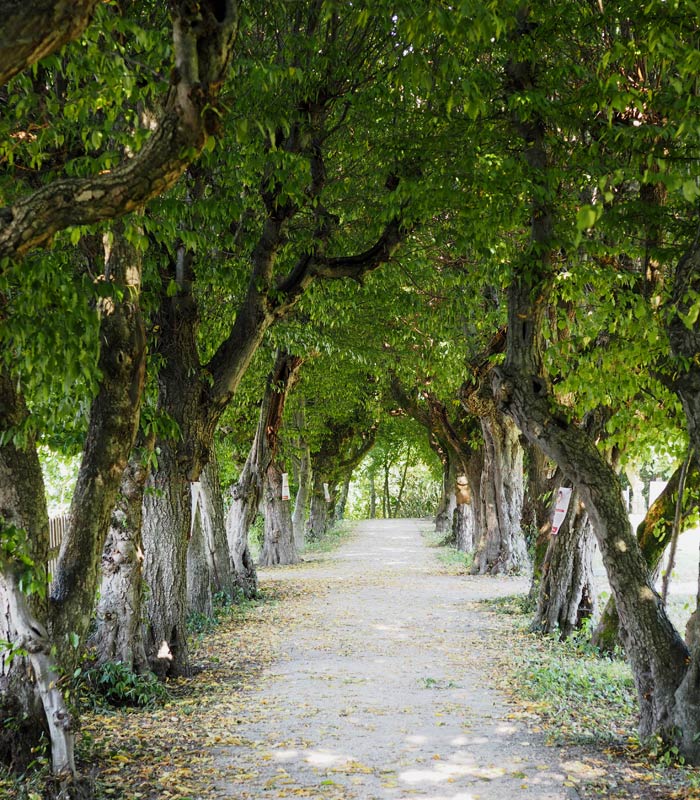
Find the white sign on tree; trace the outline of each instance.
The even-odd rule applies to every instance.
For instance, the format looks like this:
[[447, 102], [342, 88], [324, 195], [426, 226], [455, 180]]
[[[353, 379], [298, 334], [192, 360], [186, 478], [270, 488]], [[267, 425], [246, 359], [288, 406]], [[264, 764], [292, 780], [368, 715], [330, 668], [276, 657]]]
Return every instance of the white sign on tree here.
[[565, 518], [567, 513], [572, 492], [572, 489], [567, 487], [561, 487], [558, 491], [552, 523], [551, 534], [556, 536]]

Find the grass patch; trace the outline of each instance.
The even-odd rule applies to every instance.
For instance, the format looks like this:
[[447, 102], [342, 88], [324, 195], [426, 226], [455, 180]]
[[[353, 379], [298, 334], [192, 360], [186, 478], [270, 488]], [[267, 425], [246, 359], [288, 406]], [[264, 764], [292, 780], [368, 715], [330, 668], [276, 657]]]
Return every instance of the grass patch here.
[[593, 743], [600, 745], [625, 742], [634, 734], [637, 709], [636, 692], [629, 666], [621, 659], [602, 658], [591, 644], [588, 631], [582, 631], [563, 642], [555, 635], [544, 635], [528, 632], [534, 605], [527, 597], [517, 595], [487, 601], [490, 610], [511, 616], [516, 627], [517, 644], [502, 650], [506, 669], [504, 687], [517, 703], [540, 715], [551, 741], [559, 743]]
[[466, 553], [458, 550], [451, 546], [441, 546], [437, 555], [439, 560], [449, 574], [470, 574], [471, 568], [473, 564], [473, 553]]
[[348, 540], [353, 532], [354, 526], [352, 522], [344, 520], [336, 524], [326, 532], [322, 538], [318, 540], [306, 541], [303, 553], [307, 554], [321, 554], [331, 552]]

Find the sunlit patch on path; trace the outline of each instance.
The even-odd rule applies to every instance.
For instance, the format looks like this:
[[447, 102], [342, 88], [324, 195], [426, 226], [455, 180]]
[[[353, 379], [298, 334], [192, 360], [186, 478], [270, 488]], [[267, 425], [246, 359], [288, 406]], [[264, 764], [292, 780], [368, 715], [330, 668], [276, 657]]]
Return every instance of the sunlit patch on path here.
[[[263, 582], [292, 583], [303, 589], [289, 603], [289, 618], [285, 623], [285, 608], [277, 610], [282, 629], [277, 657], [247, 693], [230, 726], [239, 738], [216, 749], [214, 761], [218, 778], [213, 796], [231, 799], [300, 797], [376, 800], [479, 800], [517, 798], [560, 800], [579, 797], [561, 750], [546, 747], [538, 733], [528, 730], [493, 688], [491, 672], [497, 669], [490, 628], [494, 621], [473, 602], [525, 589], [523, 579], [455, 577], [441, 573], [431, 550], [424, 545], [418, 521], [389, 520], [361, 522], [353, 539], [322, 562], [262, 573]], [[320, 584], [327, 588], [319, 594], [313, 589]]]

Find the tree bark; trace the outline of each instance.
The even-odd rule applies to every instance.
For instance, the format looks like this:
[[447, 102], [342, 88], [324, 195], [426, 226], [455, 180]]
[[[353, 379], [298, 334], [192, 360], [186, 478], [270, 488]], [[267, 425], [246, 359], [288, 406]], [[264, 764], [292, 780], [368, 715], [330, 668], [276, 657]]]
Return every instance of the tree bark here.
[[474, 549], [475, 531], [475, 517], [472, 503], [465, 503], [456, 505], [453, 516], [453, 529], [452, 536], [456, 549], [461, 552], [468, 553], [472, 553]]
[[196, 501], [193, 493], [191, 530], [187, 552], [187, 614], [194, 614], [213, 617], [213, 603], [212, 590], [213, 578], [208, 557], [207, 541], [201, 506]]
[[[255, 436], [240, 478], [233, 492], [233, 500], [227, 521], [227, 533], [230, 549], [234, 553], [237, 581], [244, 592], [257, 591], [257, 580], [253, 563], [248, 551], [248, 533], [263, 496], [263, 487], [266, 476], [273, 464], [277, 452], [279, 432], [282, 422], [286, 398], [297, 382], [303, 359], [278, 350], [273, 368], [268, 377]], [[276, 518], [266, 529], [273, 536], [286, 535], [288, 531], [279, 529], [279, 509], [269, 508]], [[271, 542], [269, 547], [263, 547], [263, 556], [273, 558], [278, 548], [277, 543]], [[275, 484], [279, 479], [279, 494], [281, 498], [281, 470], [278, 474], [268, 476], [268, 481]], [[285, 541], [285, 546], [291, 551], [289, 543]]]
[[298, 551], [303, 549], [304, 543], [306, 515], [310, 497], [312, 480], [311, 471], [311, 454], [308, 444], [300, 438], [300, 446], [301, 452], [297, 472], [297, 491], [295, 500], [294, 511], [292, 518], [295, 544]]
[[[508, 332], [505, 364], [494, 368], [494, 390], [499, 408], [511, 416], [530, 442], [538, 446], [560, 466], [567, 479], [577, 488], [590, 517], [626, 635], [625, 645], [637, 689], [640, 711], [639, 735], [644, 739], [656, 733], [669, 742], [678, 741], [678, 726], [687, 723], [678, 713], [677, 691], [687, 672], [688, 651], [668, 618], [648, 577], [646, 566], [630, 526], [616, 474], [584, 431], [571, 423], [564, 411], [558, 408], [543, 361], [543, 320], [553, 278], [553, 198], [555, 194], [548, 165], [546, 123], [536, 113], [523, 118], [515, 114], [514, 129], [521, 138], [523, 163], [532, 181], [530, 243], [520, 262], [515, 264], [508, 295]], [[511, 62], [506, 68], [507, 94], [517, 96], [531, 91], [537, 83], [534, 61]], [[521, 40], [521, 46], [534, 46], [529, 40], [533, 32], [526, 9], [521, 10], [514, 36]], [[692, 725], [693, 735], [700, 726]]]
[[[34, 437], [30, 434], [26, 442], [10, 440], [0, 445], [0, 525], [4, 528], [11, 526], [26, 532], [27, 554], [39, 568], [47, 563], [49, 540], [49, 524], [46, 504], [44, 483]], [[35, 757], [35, 750], [43, 733], [48, 733], [45, 713], [35, 682], [31, 680], [31, 668], [26, 658], [18, 655], [12, 660], [7, 652], [0, 648], [0, 719], [14, 719], [18, 720], [16, 728], [0, 725], [0, 762], [20, 773]], [[0, 418], [4, 429], [21, 428], [26, 423], [28, 412], [23, 397], [18, 393], [16, 381], [5, 369], [0, 369]], [[17, 623], [12, 619], [10, 591], [14, 591], [16, 582], [11, 574], [6, 581], [1, 576], [14, 570], [12, 562], [3, 565], [0, 580], [0, 641], [17, 642], [19, 638]], [[28, 597], [29, 611], [41, 625], [47, 621], [47, 603], [35, 594]], [[14, 604], [22, 603], [24, 598], [19, 598]], [[6, 536], [4, 530], [0, 544]]]
[[341, 522], [344, 518], [351, 480], [351, 476], [347, 476], [340, 484], [340, 487], [334, 508], [333, 517], [334, 523]]
[[143, 573], [148, 590], [146, 605], [146, 627], [145, 640], [147, 657], [152, 670], [159, 676], [189, 674], [186, 619], [187, 615], [187, 589], [186, 574], [189, 529], [191, 525], [191, 488], [178, 458], [178, 444], [161, 440], [158, 445], [158, 467], [150, 476], [144, 498], [142, 530], [144, 557]]
[[12, 77], [63, 46], [78, 37], [89, 24], [97, 4], [97, 0], [42, 0], [30, 3], [19, 3], [12, 0], [4, 0], [0, 4], [0, 17], [3, 21], [3, 35], [0, 41], [0, 85], [4, 85]]
[[526, 571], [529, 565], [526, 543], [521, 525], [523, 494], [523, 453], [519, 438], [519, 431], [513, 422], [503, 415], [491, 412], [480, 417], [484, 442], [484, 462], [480, 490], [480, 514], [482, 527], [475, 549], [473, 570], [475, 574], [517, 574]]
[[[141, 255], [126, 239], [120, 224], [115, 224], [111, 243], [105, 238], [105, 277], [114, 286], [115, 296], [104, 299], [101, 310], [99, 367], [102, 375], [98, 393], [91, 406], [89, 428], [70, 510], [70, 525], [63, 538], [51, 589], [50, 630], [65, 667], [69, 668], [77, 653], [68, 638], [75, 633], [82, 641], [89, 629], [99, 577], [101, 558], [120, 484], [138, 430], [141, 398], [144, 386], [146, 345], [144, 327], [138, 301], [141, 277]], [[121, 300], [116, 297], [117, 291], [123, 295]]]
[[452, 532], [452, 519], [454, 511], [456, 507], [455, 490], [455, 485], [457, 474], [457, 466], [453, 457], [449, 453], [443, 465], [443, 473], [442, 492], [435, 518], [435, 529], [436, 533], [444, 535]]
[[299, 558], [295, 542], [290, 507], [290, 501], [282, 499], [282, 470], [274, 459], [266, 470], [263, 490], [264, 542], [259, 561], [261, 566], [288, 565], [298, 563]]
[[[329, 529], [330, 525], [329, 520], [329, 507], [330, 503], [325, 499], [324, 484], [330, 480], [315, 467], [312, 471], [313, 476], [309, 517], [308, 516], [306, 538], [310, 541], [320, 541], [325, 535]], [[329, 486], [330, 491], [334, 488]]]
[[141, 523], [144, 491], [149, 469], [144, 463], [144, 451], [136, 446], [123, 473], [118, 499], [112, 513], [110, 526], [102, 556], [102, 575], [96, 614], [96, 629], [89, 643], [96, 651], [97, 663], [121, 662], [137, 673], [144, 672], [148, 667], [142, 628], [143, 592]]
[[206, 550], [213, 591], [224, 594], [231, 599], [235, 596], [236, 585], [226, 535], [224, 504], [219, 478], [218, 465], [215, 450], [211, 448], [210, 457], [201, 474], [198, 495], [199, 508], [206, 541]]
[[[69, 226], [91, 224], [116, 217], [138, 209], [149, 200], [170, 188], [199, 153], [218, 124], [216, 108], [219, 91], [232, 54], [238, 23], [237, 6], [232, 0], [200, 2], [196, 7], [182, 0], [172, 4], [174, 61], [170, 86], [159, 123], [141, 150], [111, 170], [86, 178], [65, 178], [57, 180], [19, 200], [12, 206], [0, 210], [0, 259], [21, 257], [33, 248], [48, 243], [55, 233]], [[12, 59], [5, 43], [0, 54], [8, 59], [5, 63], [0, 62], [0, 74], [12, 75], [46, 50], [46, 37], [50, 18], [35, 27], [41, 41], [36, 45], [33, 36], [27, 40], [26, 52], [20, 56], [16, 41], [11, 48], [17, 55]], [[76, 37], [87, 22], [94, 3], [80, 2], [75, 25], [66, 24], [65, 4], [52, 4], [62, 11], [58, 33]], [[14, 12], [23, 4], [13, 3], [12, 19], [28, 18], [32, 3], [21, 14]], [[52, 45], [62, 37], [48, 37]]]
[[578, 493], [573, 491], [567, 516], [556, 535], [550, 537], [548, 549], [543, 563], [537, 609], [531, 629], [545, 633], [558, 632], [560, 639], [564, 640], [587, 619], [591, 617], [595, 609], [595, 591], [593, 583], [593, 565], [594, 539], [587, 513], [579, 499]]

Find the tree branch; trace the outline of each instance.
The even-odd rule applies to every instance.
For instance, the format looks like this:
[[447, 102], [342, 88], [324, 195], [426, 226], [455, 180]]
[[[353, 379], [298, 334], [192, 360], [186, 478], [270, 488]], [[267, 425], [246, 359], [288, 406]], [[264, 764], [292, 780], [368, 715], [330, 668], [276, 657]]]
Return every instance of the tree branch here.
[[215, 102], [231, 56], [237, 30], [238, 15], [235, 0], [207, 0], [194, 6], [184, 0], [179, 0], [173, 8], [173, 33], [175, 64], [165, 107], [157, 128], [140, 151], [110, 172], [86, 178], [60, 179], [20, 200], [14, 205], [0, 210], [0, 258], [22, 256], [33, 248], [48, 243], [55, 233], [69, 226], [90, 224], [121, 215], [136, 209], [174, 184], [191, 161], [199, 155], [207, 139], [216, 129], [216, 116], [211, 109]]

